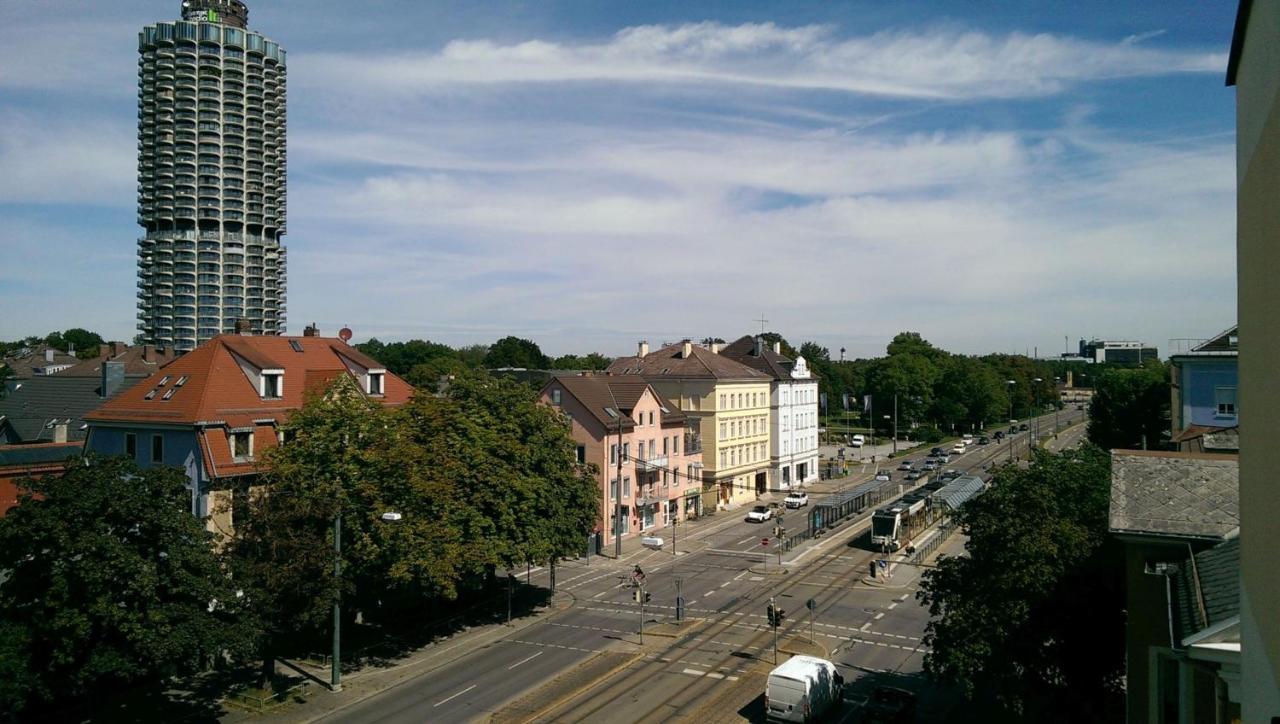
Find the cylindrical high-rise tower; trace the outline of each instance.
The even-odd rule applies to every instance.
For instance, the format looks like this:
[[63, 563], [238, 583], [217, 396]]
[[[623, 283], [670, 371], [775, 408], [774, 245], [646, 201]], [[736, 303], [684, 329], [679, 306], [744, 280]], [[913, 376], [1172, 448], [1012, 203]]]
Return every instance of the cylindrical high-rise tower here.
[[181, 21], [150, 24], [139, 33], [139, 191], [138, 223], [146, 230], [139, 242], [139, 328], [146, 341], [185, 351], [220, 333], [234, 331], [238, 319], [247, 319], [253, 334], [281, 334], [285, 327], [285, 250], [281, 238], [286, 230], [286, 53], [277, 43], [247, 29], [247, 7], [239, 0], [183, 0]]

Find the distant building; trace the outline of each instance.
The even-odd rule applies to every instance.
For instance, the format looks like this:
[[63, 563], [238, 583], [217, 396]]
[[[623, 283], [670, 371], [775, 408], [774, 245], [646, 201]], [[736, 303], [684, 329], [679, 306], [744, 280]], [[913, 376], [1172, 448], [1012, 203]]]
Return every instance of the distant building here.
[[1106, 363], [1138, 366], [1147, 361], [1159, 359], [1157, 348], [1138, 341], [1088, 340], [1080, 339], [1077, 354], [1064, 353], [1060, 358], [1065, 361], [1083, 361], [1091, 363]]
[[1240, 534], [1239, 461], [1235, 455], [1155, 451], [1113, 450], [1112, 455], [1112, 481], [1108, 528], [1125, 546], [1126, 669], [1126, 721], [1132, 724], [1155, 722], [1239, 722], [1241, 701], [1245, 687], [1240, 686], [1240, 640], [1236, 540]]
[[1280, 470], [1280, 447], [1273, 438], [1280, 425], [1280, 335], [1277, 324], [1280, 295], [1275, 272], [1280, 266], [1280, 133], [1280, 87], [1275, 70], [1280, 67], [1280, 0], [1240, 0], [1227, 69], [1226, 85], [1236, 87], [1237, 253], [1237, 274], [1239, 329], [1249, 344], [1239, 354], [1240, 399], [1248, 422], [1240, 430], [1241, 571], [1240, 612], [1243, 652], [1244, 722], [1280, 721], [1280, 569], [1275, 556], [1280, 546], [1280, 495], [1276, 472]]
[[786, 490], [819, 480], [818, 461], [818, 403], [819, 389], [818, 378], [811, 373], [803, 356], [793, 360], [781, 354], [780, 342], [769, 345], [760, 337], [745, 336], [724, 347], [721, 354], [772, 377], [770, 400], [770, 439], [771, 489]]
[[38, 376], [52, 375], [76, 365], [81, 361], [75, 355], [73, 350], [64, 352], [48, 345], [42, 344], [31, 347], [24, 348], [3, 357], [0, 361], [8, 370], [7, 377], [12, 378], [25, 379]]
[[[696, 423], [690, 427], [688, 418], [677, 408], [664, 401], [643, 376], [588, 374], [555, 376], [541, 389], [540, 401], [560, 410], [567, 418], [577, 446], [578, 462], [596, 467], [602, 504], [597, 528], [606, 543], [621, 532], [621, 537], [643, 534], [676, 522], [698, 517], [702, 510], [702, 447]], [[617, 526], [620, 511], [622, 526]]]
[[770, 376], [721, 355], [718, 342], [706, 347], [685, 340], [650, 353], [647, 342], [640, 342], [637, 356], [616, 359], [607, 370], [610, 374], [643, 376], [665, 400], [679, 409], [698, 426], [704, 447], [703, 465], [704, 506], [730, 510], [750, 501], [769, 490], [770, 453], [769, 416]]
[[1204, 452], [1239, 452], [1238, 327], [1234, 326], [1212, 338], [1194, 345], [1188, 351], [1171, 355], [1171, 424], [1172, 441], [1180, 450]]
[[90, 428], [86, 449], [105, 455], [128, 455], [141, 466], [166, 465], [185, 468], [192, 488], [192, 512], [208, 520], [209, 529], [230, 534], [232, 524], [230, 505], [234, 483], [251, 481], [258, 473], [262, 453], [283, 442], [283, 428], [292, 412], [302, 406], [307, 393], [323, 391], [342, 378], [353, 383], [361, 393], [390, 407], [408, 402], [414, 389], [357, 349], [336, 338], [220, 335], [175, 360], [143, 384], [136, 385], [86, 416]]

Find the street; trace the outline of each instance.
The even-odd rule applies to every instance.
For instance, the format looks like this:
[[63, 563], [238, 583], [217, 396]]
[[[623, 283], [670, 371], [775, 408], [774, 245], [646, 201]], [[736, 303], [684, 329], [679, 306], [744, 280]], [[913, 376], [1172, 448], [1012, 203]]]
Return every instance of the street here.
[[[557, 568], [557, 590], [571, 594], [576, 602], [570, 609], [469, 653], [446, 666], [334, 713], [327, 721], [383, 722], [512, 720], [630, 722], [681, 720], [731, 721], [762, 720], [764, 680], [773, 665], [773, 633], [766, 622], [766, 607], [772, 598], [787, 615], [777, 635], [782, 650], [823, 656], [837, 663], [850, 686], [849, 716], [873, 685], [888, 683], [917, 692], [921, 718], [944, 718], [956, 701], [953, 694], [923, 681], [921, 637], [929, 615], [913, 598], [923, 567], [899, 563], [906, 555], [895, 552], [892, 580], [865, 581], [870, 563], [880, 556], [867, 543], [870, 508], [826, 535], [785, 552], [778, 567], [772, 522], [745, 522], [745, 507], [701, 522], [677, 539], [677, 551], [636, 549], [617, 560], [603, 557], [566, 562]], [[1025, 455], [1029, 432], [1009, 442], [978, 447], [945, 466], [964, 472], [1007, 460], [1010, 448]], [[646, 634], [640, 643], [641, 610], [628, 579], [634, 565], [642, 566], [651, 599], [644, 611]], [[870, 479], [873, 469], [850, 478], [811, 486], [811, 506], [836, 490]], [[963, 551], [963, 538], [953, 535], [938, 552], [954, 555]], [[677, 585], [685, 600], [685, 623], [675, 624]], [[803, 510], [786, 512], [786, 526], [803, 527]], [[1060, 422], [1067, 426], [1082, 416], [1075, 411], [1060, 413]], [[531, 584], [547, 585], [547, 571], [534, 571]], [[1053, 415], [1043, 425], [1045, 437], [1052, 435]], [[805, 605], [812, 598], [815, 604], [813, 622]], [[909, 459], [923, 461], [927, 446]]]

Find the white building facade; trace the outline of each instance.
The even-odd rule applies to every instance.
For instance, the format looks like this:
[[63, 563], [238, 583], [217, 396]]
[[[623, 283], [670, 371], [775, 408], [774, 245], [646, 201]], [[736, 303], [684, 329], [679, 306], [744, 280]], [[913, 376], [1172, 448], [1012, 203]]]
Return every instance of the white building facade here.
[[769, 375], [771, 379], [769, 418], [770, 426], [770, 486], [776, 490], [796, 489], [818, 480], [818, 409], [819, 387], [817, 378], [812, 375], [803, 356], [793, 360], [781, 354], [780, 343], [768, 345], [761, 338], [743, 337], [727, 346], [721, 354]]

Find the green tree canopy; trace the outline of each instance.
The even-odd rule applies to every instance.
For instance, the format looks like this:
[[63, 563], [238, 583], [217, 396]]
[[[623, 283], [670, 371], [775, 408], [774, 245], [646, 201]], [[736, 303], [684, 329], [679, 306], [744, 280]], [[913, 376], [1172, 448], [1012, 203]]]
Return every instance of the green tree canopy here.
[[1110, 457], [1104, 450], [1088, 446], [1056, 455], [1038, 452], [1029, 470], [1007, 465], [997, 473], [988, 491], [962, 508], [955, 517], [967, 539], [965, 556], [942, 557], [935, 568], [925, 573], [917, 597], [928, 606], [932, 618], [925, 631], [925, 669], [930, 675], [959, 686], [968, 696], [992, 697], [1024, 720], [1100, 721], [1109, 720], [1122, 690], [1124, 659], [1123, 568], [1117, 547], [1107, 530], [1110, 489]]
[[1090, 405], [1088, 435], [1093, 443], [1105, 449], [1138, 449], [1144, 446], [1154, 449], [1163, 449], [1169, 433], [1170, 393], [1169, 373], [1165, 364], [1153, 361], [1140, 368], [1107, 370], [1096, 381], [1095, 391]]
[[76, 356], [80, 359], [91, 359], [97, 357], [99, 352], [99, 347], [104, 341], [102, 337], [96, 333], [80, 328], [73, 328], [60, 332], [52, 332], [44, 340], [46, 344], [63, 351], [74, 347]]
[[8, 574], [0, 589], [0, 708], [14, 716], [25, 709], [102, 694], [117, 686], [161, 682], [175, 674], [198, 671], [223, 652], [244, 653], [249, 642], [236, 590], [217, 562], [210, 535], [191, 511], [191, 497], [182, 471], [158, 466], [142, 471], [129, 459], [91, 457], [70, 462], [65, 475], [22, 481], [20, 504], [0, 520], [0, 569]]
[[593, 352], [584, 356], [572, 355], [564, 355], [552, 361], [551, 368], [560, 370], [590, 370], [597, 371], [606, 369], [613, 360], [598, 353]]
[[532, 369], [547, 369], [550, 365], [550, 361], [541, 351], [537, 344], [530, 340], [512, 336], [508, 336], [499, 340], [489, 347], [483, 364], [490, 369], [509, 367]]

